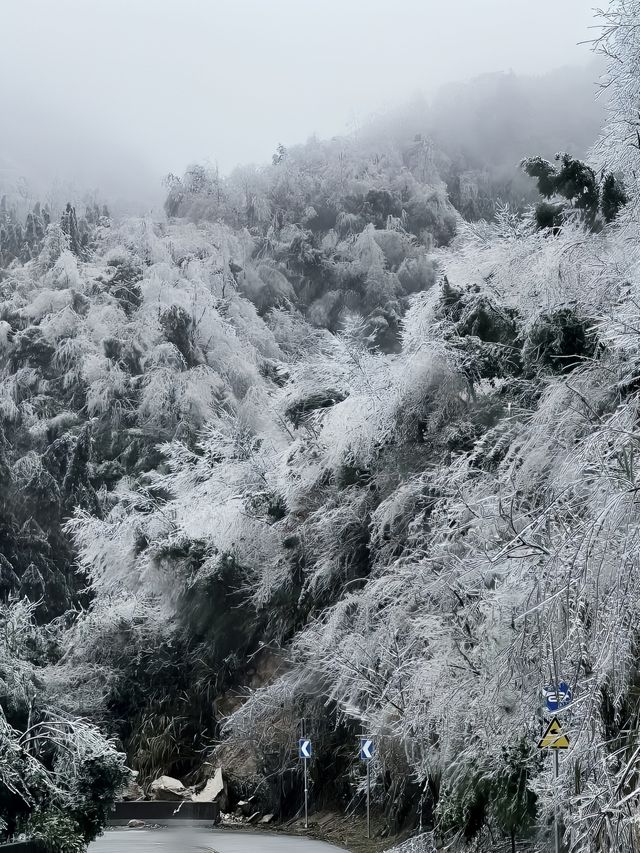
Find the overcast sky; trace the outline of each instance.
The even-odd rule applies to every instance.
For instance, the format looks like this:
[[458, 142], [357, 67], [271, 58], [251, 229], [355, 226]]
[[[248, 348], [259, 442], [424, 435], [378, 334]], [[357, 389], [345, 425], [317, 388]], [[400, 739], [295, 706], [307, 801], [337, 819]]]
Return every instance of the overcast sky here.
[[[0, 0], [0, 104], [2, 108], [0, 154], [18, 168], [21, 158], [43, 170], [64, 168], [59, 151], [66, 150], [87, 171], [110, 168], [106, 160], [127, 157], [154, 175], [181, 171], [189, 161], [217, 161], [224, 171], [241, 162], [269, 160], [277, 144], [303, 141], [314, 132], [324, 136], [342, 133], [377, 110], [452, 80], [463, 80], [486, 71], [507, 70], [537, 74], [561, 65], [586, 63], [590, 57], [589, 47], [577, 43], [593, 36], [592, 0]], [[86, 149], [93, 139], [100, 164], [88, 162]]]

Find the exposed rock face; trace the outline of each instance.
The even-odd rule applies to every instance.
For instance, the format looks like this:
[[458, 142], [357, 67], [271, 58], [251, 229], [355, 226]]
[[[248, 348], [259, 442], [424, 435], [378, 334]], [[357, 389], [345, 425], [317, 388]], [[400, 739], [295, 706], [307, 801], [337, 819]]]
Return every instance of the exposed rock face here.
[[193, 795], [192, 800], [195, 802], [212, 802], [216, 800], [225, 793], [226, 786], [221, 767], [218, 768], [213, 777], [207, 780], [204, 788], [198, 793]]
[[144, 792], [140, 785], [135, 780], [131, 780], [126, 787], [119, 792], [118, 799], [124, 801], [132, 801], [144, 799]]
[[255, 799], [256, 798], [252, 797], [247, 800], [240, 800], [237, 805], [236, 810], [236, 816], [252, 817], [255, 813]]
[[224, 768], [226, 780], [253, 781], [259, 777], [259, 769], [255, 751], [249, 744], [229, 743], [223, 743], [215, 750], [215, 763]]
[[177, 801], [186, 799], [189, 793], [181, 781], [168, 776], [161, 776], [152, 782], [151, 787], [151, 792], [153, 799], [165, 801]]
[[115, 798], [119, 801], [132, 801], [144, 799], [144, 791], [137, 781], [139, 775], [138, 771], [131, 771], [129, 778], [126, 784], [117, 793]]

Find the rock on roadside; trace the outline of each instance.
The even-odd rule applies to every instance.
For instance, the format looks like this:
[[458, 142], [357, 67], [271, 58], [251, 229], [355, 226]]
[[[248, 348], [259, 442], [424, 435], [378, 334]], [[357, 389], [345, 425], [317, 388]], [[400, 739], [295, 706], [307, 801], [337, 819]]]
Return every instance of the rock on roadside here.
[[189, 792], [185, 787], [181, 781], [171, 777], [163, 775], [154, 780], [151, 785], [151, 793], [154, 800], [169, 801], [181, 801], [189, 798]]
[[225, 792], [226, 785], [223, 776], [222, 769], [218, 768], [213, 777], [208, 779], [203, 789], [198, 793], [193, 795], [192, 800], [195, 802], [213, 802]]

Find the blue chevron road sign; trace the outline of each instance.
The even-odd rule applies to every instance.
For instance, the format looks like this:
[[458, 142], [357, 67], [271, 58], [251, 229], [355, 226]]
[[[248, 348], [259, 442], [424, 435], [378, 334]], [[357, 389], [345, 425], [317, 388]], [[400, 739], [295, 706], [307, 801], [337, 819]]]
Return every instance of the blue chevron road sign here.
[[313, 753], [311, 740], [302, 737], [299, 741], [299, 757], [305, 759], [311, 758]]
[[375, 748], [374, 741], [363, 736], [360, 740], [360, 759], [363, 761], [369, 761], [374, 757]]

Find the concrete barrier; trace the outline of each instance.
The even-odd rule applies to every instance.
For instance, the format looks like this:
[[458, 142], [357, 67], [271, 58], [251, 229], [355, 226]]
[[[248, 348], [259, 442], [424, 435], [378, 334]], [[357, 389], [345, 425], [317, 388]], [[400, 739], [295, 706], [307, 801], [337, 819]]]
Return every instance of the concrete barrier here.
[[193, 820], [214, 823], [220, 822], [220, 810], [217, 803], [206, 803], [162, 801], [128, 801], [126, 802], [116, 802], [114, 811], [108, 821], [109, 825], [121, 825], [126, 824], [131, 820], [142, 820], [146, 822], [161, 822], [177, 820], [189, 821]]

